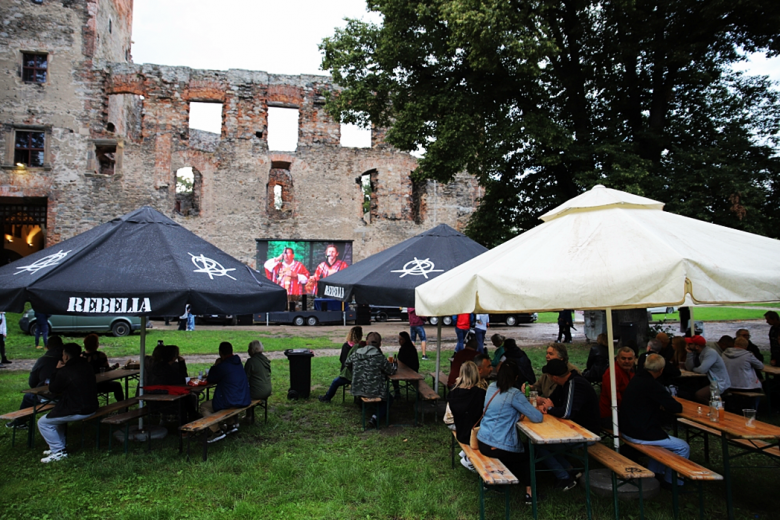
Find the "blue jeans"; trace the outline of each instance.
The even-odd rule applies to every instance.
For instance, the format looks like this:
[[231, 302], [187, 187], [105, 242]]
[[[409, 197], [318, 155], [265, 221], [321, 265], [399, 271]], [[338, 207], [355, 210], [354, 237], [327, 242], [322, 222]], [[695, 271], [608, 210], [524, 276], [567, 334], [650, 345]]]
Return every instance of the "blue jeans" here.
[[187, 331], [194, 331], [195, 329], [195, 315], [189, 314], [187, 317]]
[[486, 335], [487, 330], [485, 329], [476, 328], [475, 331], [477, 343], [477, 350], [480, 354], [484, 352], [484, 339]]
[[[690, 453], [690, 447], [684, 440], [670, 436], [666, 439], [652, 441], [635, 439], [623, 433], [623, 437], [630, 442], [646, 445], [659, 446], [669, 450], [676, 454], [684, 457], [688, 460]], [[647, 468], [657, 474], [664, 474], [666, 482], [671, 483], [671, 471], [667, 471], [667, 467], [656, 461], [651, 459]], [[683, 480], [678, 479], [678, 485], [683, 485]]]
[[543, 462], [548, 469], [550, 469], [558, 480], [568, 480], [570, 477], [568, 471], [573, 468], [569, 461], [564, 457], [563, 453], [549, 450], [541, 445], [535, 446], [535, 451], [538, 457], [548, 457], [543, 460]]
[[48, 345], [48, 323], [37, 322], [37, 326], [35, 334], [35, 347], [39, 346], [39, 339], [42, 335], [43, 341], [43, 345], [46, 346]]
[[417, 341], [418, 336], [421, 341], [426, 342], [426, 335], [425, 331], [424, 326], [415, 326], [414, 327], [410, 326], [410, 337], [413, 342]]
[[330, 401], [334, 397], [336, 393], [339, 388], [345, 385], [350, 384], [349, 380], [338, 375], [332, 382], [328, 390], [324, 396], [323, 396], [325, 400]]
[[469, 329], [461, 329], [456, 327], [457, 342], [455, 350], [456, 353], [463, 349], [465, 340], [467, 334]]

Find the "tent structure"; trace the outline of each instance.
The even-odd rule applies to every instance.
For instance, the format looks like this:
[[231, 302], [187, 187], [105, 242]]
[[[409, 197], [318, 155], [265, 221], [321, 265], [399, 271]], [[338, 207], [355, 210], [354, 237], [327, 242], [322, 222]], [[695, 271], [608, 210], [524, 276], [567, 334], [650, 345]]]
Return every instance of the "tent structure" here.
[[[544, 223], [417, 288], [416, 309], [423, 315], [443, 315], [470, 312], [537, 312], [567, 309], [606, 309], [610, 358], [614, 358], [611, 316], [609, 310], [678, 305], [685, 303], [686, 295], [696, 304], [713, 304], [780, 301], [780, 241], [665, 212], [660, 202], [600, 186], [596, 186], [542, 216]], [[611, 376], [613, 420], [617, 442], [618, 431], [614, 371], [610, 371]]]
[[[486, 248], [445, 224], [441, 224], [433, 228], [356, 263], [346, 269], [318, 281], [318, 295], [349, 302], [354, 298], [356, 302], [377, 305], [414, 307], [416, 287], [487, 251]], [[438, 320], [435, 388], [438, 392], [438, 376], [440, 365], [441, 331], [442, 320]], [[441, 314], [432, 314], [417, 312], [421, 316], [444, 316]]]
[[[144, 207], [0, 268], [0, 310], [20, 313], [28, 300], [35, 310], [51, 314], [94, 315], [122, 314], [142, 317], [140, 351], [142, 361], [145, 351], [146, 317], [151, 316], [179, 316], [188, 302], [196, 314], [251, 314], [256, 312], [285, 309], [287, 299], [286, 291], [268, 280], [262, 275], [150, 207]], [[143, 389], [143, 372], [141, 378], [141, 393]]]

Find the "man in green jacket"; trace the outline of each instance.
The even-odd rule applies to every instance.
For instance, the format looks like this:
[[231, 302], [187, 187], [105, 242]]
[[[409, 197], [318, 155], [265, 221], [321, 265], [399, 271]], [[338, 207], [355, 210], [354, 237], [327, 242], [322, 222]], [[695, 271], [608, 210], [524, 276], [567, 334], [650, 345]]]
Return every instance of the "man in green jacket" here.
[[249, 358], [246, 362], [244, 368], [249, 383], [251, 399], [256, 400], [260, 399], [264, 400], [268, 398], [272, 393], [270, 360], [263, 354], [264, 348], [261, 342], [257, 340], [253, 340], [249, 345], [248, 350]]
[[377, 423], [383, 419], [392, 403], [392, 396], [387, 392], [386, 377], [397, 372], [397, 364], [389, 362], [384, 356], [380, 349], [381, 345], [381, 336], [375, 332], [370, 332], [366, 338], [367, 345], [358, 348], [347, 357], [345, 367], [352, 371], [352, 382], [351, 391], [353, 395], [357, 397], [380, 398], [384, 401], [388, 401], [387, 405], [380, 403], [376, 413], [369, 421], [369, 427], [376, 427]]

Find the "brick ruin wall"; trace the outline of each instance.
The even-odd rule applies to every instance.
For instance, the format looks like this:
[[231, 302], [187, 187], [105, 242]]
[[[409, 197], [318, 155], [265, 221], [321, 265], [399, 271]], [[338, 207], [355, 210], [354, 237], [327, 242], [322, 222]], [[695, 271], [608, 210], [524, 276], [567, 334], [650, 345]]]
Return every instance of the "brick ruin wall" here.
[[[443, 222], [462, 231], [482, 192], [474, 179], [463, 173], [447, 186], [432, 182], [412, 183], [410, 173], [417, 167], [415, 158], [384, 143], [379, 129], [372, 133], [372, 148], [340, 147], [340, 125], [324, 111], [324, 93], [336, 89], [327, 76], [291, 76], [241, 70], [216, 71], [129, 63], [131, 0], [75, 0], [71, 2], [48, 2], [43, 9], [28, 2], [2, 0], [2, 15], [15, 21], [0, 31], [0, 62], [5, 70], [0, 79], [0, 111], [3, 127], [0, 137], [0, 197], [46, 197], [48, 201], [48, 246], [143, 205], [150, 205], [254, 268], [256, 238], [287, 239], [353, 240], [355, 262]], [[47, 167], [20, 172], [13, 169], [8, 144], [16, 125], [47, 125]], [[268, 150], [268, 107], [298, 108], [299, 114], [298, 148], [293, 153]], [[19, 51], [38, 50], [50, 53], [49, 78], [46, 85], [23, 84], [18, 73]], [[189, 129], [190, 102], [222, 103], [221, 135]], [[195, 193], [197, 211], [184, 215], [176, 212], [176, 171], [189, 166], [197, 170]], [[374, 189], [370, 214], [363, 215], [363, 194], [359, 178], [369, 172]], [[104, 145], [115, 146], [115, 164], [110, 171], [100, 169], [100, 149]], [[283, 185], [281, 209], [274, 206], [274, 184]], [[113, 24], [112, 36], [104, 29], [110, 18]]]

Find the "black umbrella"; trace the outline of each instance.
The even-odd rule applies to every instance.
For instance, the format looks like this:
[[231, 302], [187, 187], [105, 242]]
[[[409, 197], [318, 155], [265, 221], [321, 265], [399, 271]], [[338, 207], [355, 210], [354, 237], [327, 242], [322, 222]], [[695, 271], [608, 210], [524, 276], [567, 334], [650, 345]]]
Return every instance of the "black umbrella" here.
[[140, 345], [141, 389], [143, 393], [146, 317], [153, 315], [181, 315], [188, 302], [196, 314], [243, 314], [284, 309], [287, 301], [286, 291], [260, 274], [150, 207], [142, 208], [0, 268], [0, 310], [22, 313], [26, 301], [30, 301], [35, 310], [51, 314], [106, 315], [117, 314], [142, 316]]
[[445, 224], [441, 224], [435, 227], [363, 260], [318, 282], [318, 295], [351, 302], [353, 295], [356, 302], [377, 305], [414, 307], [416, 287], [473, 258], [487, 251], [486, 248]]
[[261, 311], [285, 309], [287, 298], [284, 289], [268, 281], [265, 277], [150, 207], [144, 207], [0, 268], [0, 310], [22, 313], [25, 302], [30, 301], [35, 310], [52, 314], [99, 315], [117, 314], [143, 316], [158, 315], [179, 316], [188, 302], [196, 314], [249, 314]]

